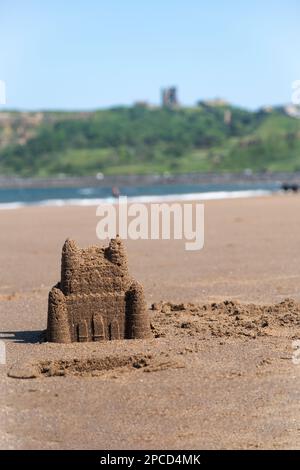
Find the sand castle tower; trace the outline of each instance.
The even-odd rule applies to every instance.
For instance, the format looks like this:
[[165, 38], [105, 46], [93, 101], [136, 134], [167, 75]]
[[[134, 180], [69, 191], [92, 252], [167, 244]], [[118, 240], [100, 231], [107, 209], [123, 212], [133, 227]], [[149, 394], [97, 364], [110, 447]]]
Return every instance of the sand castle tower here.
[[92, 246], [86, 249], [80, 249], [74, 241], [67, 239], [62, 249], [61, 280], [49, 293], [47, 336], [48, 341], [63, 343], [124, 339], [145, 338], [150, 335], [150, 324], [144, 298], [143, 287], [130, 277], [128, 270], [126, 253], [122, 240], [118, 237], [111, 240], [108, 247], [104, 248], [96, 246]]

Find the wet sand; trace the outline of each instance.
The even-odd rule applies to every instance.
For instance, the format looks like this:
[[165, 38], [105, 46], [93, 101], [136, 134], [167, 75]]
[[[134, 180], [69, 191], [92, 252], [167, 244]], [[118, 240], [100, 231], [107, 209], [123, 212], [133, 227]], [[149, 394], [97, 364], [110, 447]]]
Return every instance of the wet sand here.
[[[1, 448], [23, 449], [212, 448], [300, 448], [300, 415], [298, 403], [300, 392], [300, 366], [292, 363], [292, 340], [300, 336], [300, 250], [300, 197], [295, 195], [205, 202], [205, 247], [199, 252], [185, 252], [183, 241], [126, 241], [131, 274], [144, 285], [148, 306], [161, 300], [184, 306], [160, 308], [150, 312], [154, 337], [148, 340], [74, 345], [39, 344], [39, 337], [46, 326], [48, 290], [59, 280], [61, 247], [68, 235], [84, 247], [97, 242], [95, 207], [34, 207], [0, 212], [0, 309], [1, 331], [7, 345], [7, 366], [0, 366], [1, 406]], [[286, 302], [280, 315], [274, 307], [262, 313], [268, 316], [268, 326], [263, 326], [264, 317], [250, 305], [277, 305], [287, 298], [296, 300]], [[222, 302], [227, 299], [234, 301], [234, 315], [240, 318], [232, 323], [232, 312]], [[36, 367], [41, 371], [35, 378], [25, 380], [7, 376], [35, 375]], [[215, 304], [214, 311], [203, 314], [202, 304]]]

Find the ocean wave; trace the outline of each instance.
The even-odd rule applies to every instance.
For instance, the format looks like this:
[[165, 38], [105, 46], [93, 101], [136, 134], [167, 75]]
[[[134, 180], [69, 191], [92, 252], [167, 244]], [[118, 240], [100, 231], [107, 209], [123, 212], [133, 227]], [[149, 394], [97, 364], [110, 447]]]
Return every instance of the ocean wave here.
[[96, 189], [94, 188], [90, 188], [86, 187], [88, 188], [82, 188], [78, 189], [78, 193], [83, 196], [89, 196], [95, 193], [96, 191]]
[[[149, 195], [133, 196], [127, 197], [126, 201], [130, 203], [134, 202], [139, 203], [153, 203], [177, 201], [199, 201], [214, 200], [227, 199], [244, 198], [264, 196], [270, 195], [274, 192], [270, 190], [237, 190], [235, 191], [218, 191], [178, 194], [156, 195]], [[112, 197], [108, 197], [104, 198], [86, 198], [52, 199], [47, 199], [28, 203], [20, 201], [5, 203], [0, 203], [0, 210], [16, 209], [28, 206], [43, 206], [54, 207], [77, 206], [96, 206], [102, 204], [113, 204], [125, 202], [125, 200], [121, 197], [119, 201]]]
[[26, 206], [28, 204], [21, 202], [10, 202], [6, 203], [0, 203], [0, 210], [9, 210], [18, 209]]

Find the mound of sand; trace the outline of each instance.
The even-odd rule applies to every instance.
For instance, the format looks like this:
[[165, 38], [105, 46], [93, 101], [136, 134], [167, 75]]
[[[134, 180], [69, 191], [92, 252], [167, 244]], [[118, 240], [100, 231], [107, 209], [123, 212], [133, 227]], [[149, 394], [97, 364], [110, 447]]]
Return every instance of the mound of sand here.
[[32, 345], [30, 357], [23, 358], [12, 365], [8, 372], [8, 376], [14, 378], [36, 378], [73, 375], [78, 376], [111, 376], [139, 370], [145, 372], [154, 372], [160, 370], [185, 367], [184, 356], [200, 352], [198, 340], [205, 340], [222, 338], [221, 344], [225, 343], [224, 339], [231, 339], [250, 340], [254, 338], [271, 336], [276, 337], [297, 338], [300, 325], [300, 304], [289, 298], [280, 303], [271, 305], [242, 304], [236, 301], [227, 300], [219, 303], [203, 304], [177, 304], [169, 302], [160, 302], [151, 306], [152, 316], [151, 320], [152, 336], [147, 339], [139, 340], [75, 343], [64, 345], [44, 342]]
[[300, 304], [291, 299], [286, 299], [280, 303], [271, 305], [242, 304], [236, 301], [226, 300], [220, 303], [216, 303], [199, 305], [191, 303], [185, 304], [176, 304], [168, 302], [161, 302], [157, 304], [152, 304], [152, 309], [154, 314], [152, 320], [152, 329], [155, 337], [174, 335], [183, 335], [196, 336], [204, 339], [208, 337], [245, 337], [254, 338], [258, 336], [274, 336], [283, 334], [283, 330], [294, 328], [300, 326]]

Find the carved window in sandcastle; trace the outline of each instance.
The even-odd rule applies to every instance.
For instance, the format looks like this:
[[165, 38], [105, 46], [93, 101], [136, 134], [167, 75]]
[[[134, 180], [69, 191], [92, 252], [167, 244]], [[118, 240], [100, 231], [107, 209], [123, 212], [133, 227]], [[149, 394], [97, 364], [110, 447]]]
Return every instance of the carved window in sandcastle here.
[[109, 339], [112, 340], [116, 339], [120, 339], [120, 333], [119, 324], [117, 320], [115, 319], [113, 320], [112, 320], [109, 326]]
[[102, 315], [100, 314], [102, 313], [96, 313], [95, 315], [94, 313], [92, 325], [93, 339], [95, 341], [101, 341], [106, 339], [105, 336], [105, 327]]
[[87, 322], [85, 320], [81, 320], [78, 324], [77, 328], [78, 340], [80, 342], [84, 342], [88, 341], [89, 337], [88, 330]]

